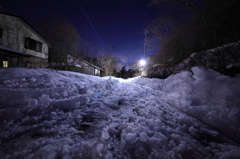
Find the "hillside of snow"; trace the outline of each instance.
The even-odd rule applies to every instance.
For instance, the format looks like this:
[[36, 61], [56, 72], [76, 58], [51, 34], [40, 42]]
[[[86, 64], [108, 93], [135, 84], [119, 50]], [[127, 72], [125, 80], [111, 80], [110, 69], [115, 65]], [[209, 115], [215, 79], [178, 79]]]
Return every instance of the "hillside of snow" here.
[[186, 71], [173, 75], [164, 80], [154, 79], [136, 79], [136, 83], [144, 85], [149, 87], [155, 90], [160, 90], [158, 97], [163, 100], [169, 104], [190, 115], [202, 121], [223, 132], [233, 139], [238, 141], [240, 143], [240, 124], [240, 74], [233, 78], [221, 74], [212, 70], [207, 70], [201, 69], [197, 67], [193, 67], [191, 72]]
[[72, 72], [46, 69], [5, 68], [0, 70], [0, 157], [5, 159], [20, 158], [34, 159], [38, 158], [51, 159], [60, 158], [67, 159], [76, 158], [131, 159], [135, 158], [142, 159], [164, 158], [181, 159], [217, 158], [228, 159], [240, 158], [240, 112], [240, 74], [233, 78], [227, 77], [211, 70], [204, 70], [195, 66], [191, 72], [181, 72], [171, 76], [164, 80], [157, 79], [135, 78], [124, 80], [119, 78], [109, 77], [104, 78]]

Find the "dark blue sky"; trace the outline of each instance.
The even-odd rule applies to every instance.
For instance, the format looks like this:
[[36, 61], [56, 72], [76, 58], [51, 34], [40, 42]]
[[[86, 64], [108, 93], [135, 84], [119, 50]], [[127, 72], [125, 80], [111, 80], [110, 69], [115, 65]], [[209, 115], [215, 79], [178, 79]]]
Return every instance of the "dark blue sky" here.
[[[108, 52], [110, 46], [112, 52], [122, 64], [127, 64], [134, 63], [134, 61], [143, 58], [144, 52], [144, 35], [143, 31], [147, 23], [154, 19], [156, 14], [156, 8], [147, 6], [150, 0], [3, 0], [0, 4], [5, 12], [21, 16], [32, 24], [37, 23], [38, 19], [44, 16], [53, 16], [55, 15], [69, 19], [69, 21], [73, 23], [78, 30], [83, 40], [91, 45], [94, 49], [94, 51], [99, 50], [104, 50]], [[156, 49], [148, 47], [147, 50], [147, 54], [155, 54]]]

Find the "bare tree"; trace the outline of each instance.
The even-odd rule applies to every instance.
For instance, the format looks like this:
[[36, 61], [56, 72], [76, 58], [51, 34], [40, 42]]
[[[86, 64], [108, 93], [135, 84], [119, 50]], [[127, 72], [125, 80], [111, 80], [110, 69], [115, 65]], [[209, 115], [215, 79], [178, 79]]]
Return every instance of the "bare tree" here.
[[171, 17], [165, 17], [163, 18], [158, 18], [152, 21], [148, 26], [148, 27], [150, 30], [150, 35], [152, 35], [152, 36], [157, 38], [155, 39], [154, 37], [153, 39], [149, 38], [147, 40], [148, 43], [147, 44], [151, 46], [156, 47], [160, 49], [162, 44], [163, 44], [166, 39], [172, 36], [173, 33], [177, 27], [176, 23], [174, 21]]
[[[173, 57], [173, 62], [177, 64], [177, 63], [182, 61], [192, 53], [197, 52], [201, 52], [209, 49], [218, 47], [222, 47], [221, 52], [217, 51], [215, 55], [222, 61], [225, 59], [236, 59], [235, 62], [239, 60], [238, 54], [239, 46], [238, 42], [240, 38], [239, 30], [240, 24], [239, 20], [240, 16], [238, 9], [240, 6], [240, 2], [237, 0], [231, 0], [227, 1], [223, 0], [206, 0], [202, 1], [192, 0], [152, 0], [151, 5], [161, 6], [160, 14], [158, 19], [153, 22], [151, 28], [152, 32], [158, 39], [161, 44], [162, 51], [165, 55], [165, 57]], [[176, 13], [176, 10], [178, 14], [176, 16], [180, 21], [182, 23], [178, 23], [176, 17], [174, 20], [173, 17], [168, 15], [172, 13]], [[234, 49], [229, 49], [229, 46], [225, 44], [234, 43]], [[173, 26], [174, 23], [179, 25]], [[167, 29], [164, 28], [165, 25]], [[187, 14], [183, 14], [186, 12]], [[228, 46], [227, 48], [224, 46]]]
[[40, 22], [38, 26], [41, 31], [48, 40], [52, 46], [49, 56], [49, 67], [52, 68], [57, 68], [67, 70], [71, 67], [75, 65], [77, 61], [85, 56], [88, 52], [87, 46], [82, 40], [81, 42], [80, 36], [73, 24], [71, 24], [68, 20], [64, 19], [48, 18], [43, 18]]
[[104, 76], [106, 76], [113, 75], [114, 71], [115, 69], [116, 71], [116, 66], [117, 64], [116, 59], [113, 55], [112, 53], [107, 53], [102, 50], [98, 52], [95, 58], [96, 60], [95, 59], [95, 64], [101, 68], [105, 69], [104, 70]]
[[[206, 0], [202, 1], [192, 0], [151, 0], [150, 5], [162, 6], [161, 7], [162, 13], [164, 13], [168, 14], [172, 12], [173, 11], [187, 11], [191, 10], [194, 15], [202, 19], [202, 20], [206, 20], [206, 17], [211, 9], [213, 5], [213, 1], [217, 1], [215, 0]], [[202, 3], [204, 3], [205, 4], [203, 8]], [[188, 14], [189, 16], [189, 11]]]

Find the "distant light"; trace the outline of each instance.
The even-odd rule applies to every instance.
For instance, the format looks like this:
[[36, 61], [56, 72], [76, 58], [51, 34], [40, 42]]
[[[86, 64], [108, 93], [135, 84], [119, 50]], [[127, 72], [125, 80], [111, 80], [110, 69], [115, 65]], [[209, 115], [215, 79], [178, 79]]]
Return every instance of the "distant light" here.
[[142, 66], [145, 66], [146, 65], [146, 61], [144, 60], [140, 60], [139, 64]]

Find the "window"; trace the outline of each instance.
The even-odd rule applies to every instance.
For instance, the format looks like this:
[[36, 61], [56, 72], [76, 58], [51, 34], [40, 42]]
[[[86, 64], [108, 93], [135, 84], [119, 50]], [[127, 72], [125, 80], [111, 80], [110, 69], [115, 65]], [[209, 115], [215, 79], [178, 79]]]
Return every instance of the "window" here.
[[0, 28], [0, 38], [2, 38], [3, 30], [4, 29]]
[[40, 52], [42, 51], [42, 43], [41, 43], [29, 38], [26, 38], [25, 43], [25, 48], [33, 50]]
[[3, 67], [8, 67], [8, 61], [3, 61]]

